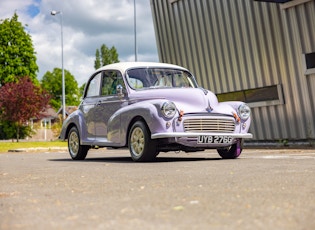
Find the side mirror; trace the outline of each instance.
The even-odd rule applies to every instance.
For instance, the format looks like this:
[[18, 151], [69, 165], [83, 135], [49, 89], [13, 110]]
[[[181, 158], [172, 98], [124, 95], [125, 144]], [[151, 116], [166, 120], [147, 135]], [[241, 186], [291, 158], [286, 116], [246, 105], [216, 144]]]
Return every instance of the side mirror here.
[[118, 96], [122, 97], [124, 94], [123, 93], [123, 89], [122, 84], [121, 86], [120, 84], [116, 86], [116, 92]]

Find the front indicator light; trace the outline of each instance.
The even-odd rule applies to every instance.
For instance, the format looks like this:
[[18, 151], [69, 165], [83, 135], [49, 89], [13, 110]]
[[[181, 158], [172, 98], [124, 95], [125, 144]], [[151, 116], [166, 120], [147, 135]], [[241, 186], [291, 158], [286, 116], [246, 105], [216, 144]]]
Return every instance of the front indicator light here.
[[233, 113], [233, 117], [234, 117], [237, 123], [241, 122], [240, 121], [240, 117], [236, 114], [238, 113]]
[[182, 118], [184, 114], [184, 111], [182, 110], [180, 110], [178, 120], [179, 122], [182, 121]]

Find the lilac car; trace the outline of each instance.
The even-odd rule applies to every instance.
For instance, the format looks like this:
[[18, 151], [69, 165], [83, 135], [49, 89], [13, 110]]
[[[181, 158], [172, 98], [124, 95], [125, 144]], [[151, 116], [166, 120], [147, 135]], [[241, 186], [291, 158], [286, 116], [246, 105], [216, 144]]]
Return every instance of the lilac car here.
[[202, 151], [206, 149], [217, 149], [218, 154], [223, 158], [231, 159], [236, 158], [241, 154], [243, 139], [253, 137], [248, 131], [250, 124], [250, 109], [245, 103], [236, 101], [219, 103], [215, 94], [198, 86], [194, 77], [187, 69], [175, 65], [159, 63], [128, 62], [108, 65], [97, 70], [89, 79], [86, 86], [82, 101], [77, 111], [73, 112], [65, 121], [59, 138], [63, 140], [68, 139], [68, 149], [73, 160], [84, 160], [89, 149], [96, 147], [129, 148], [131, 156], [134, 161], [153, 161], [160, 152], [177, 151], [191, 152]]

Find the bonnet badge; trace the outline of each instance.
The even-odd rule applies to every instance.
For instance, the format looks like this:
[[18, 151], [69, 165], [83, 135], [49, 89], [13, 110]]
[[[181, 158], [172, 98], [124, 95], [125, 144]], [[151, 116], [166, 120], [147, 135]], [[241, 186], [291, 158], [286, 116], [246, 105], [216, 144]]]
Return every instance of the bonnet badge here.
[[214, 110], [213, 109], [210, 104], [210, 101], [208, 101], [208, 107], [206, 109], [207, 112], [210, 113]]

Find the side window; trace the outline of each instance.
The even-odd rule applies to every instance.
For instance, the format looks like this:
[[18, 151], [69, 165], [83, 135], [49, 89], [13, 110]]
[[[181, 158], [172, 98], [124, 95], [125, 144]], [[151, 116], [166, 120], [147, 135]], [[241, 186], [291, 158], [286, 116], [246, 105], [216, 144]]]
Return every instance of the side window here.
[[115, 95], [116, 93], [116, 88], [119, 84], [123, 86], [124, 88], [124, 84], [122, 76], [120, 73], [121, 72], [115, 71], [107, 70], [103, 72], [102, 88], [101, 93], [104, 96], [111, 95]]
[[88, 89], [86, 94], [86, 98], [87, 97], [99, 96], [100, 90], [101, 74], [101, 72], [94, 76], [94, 77], [89, 83]]

